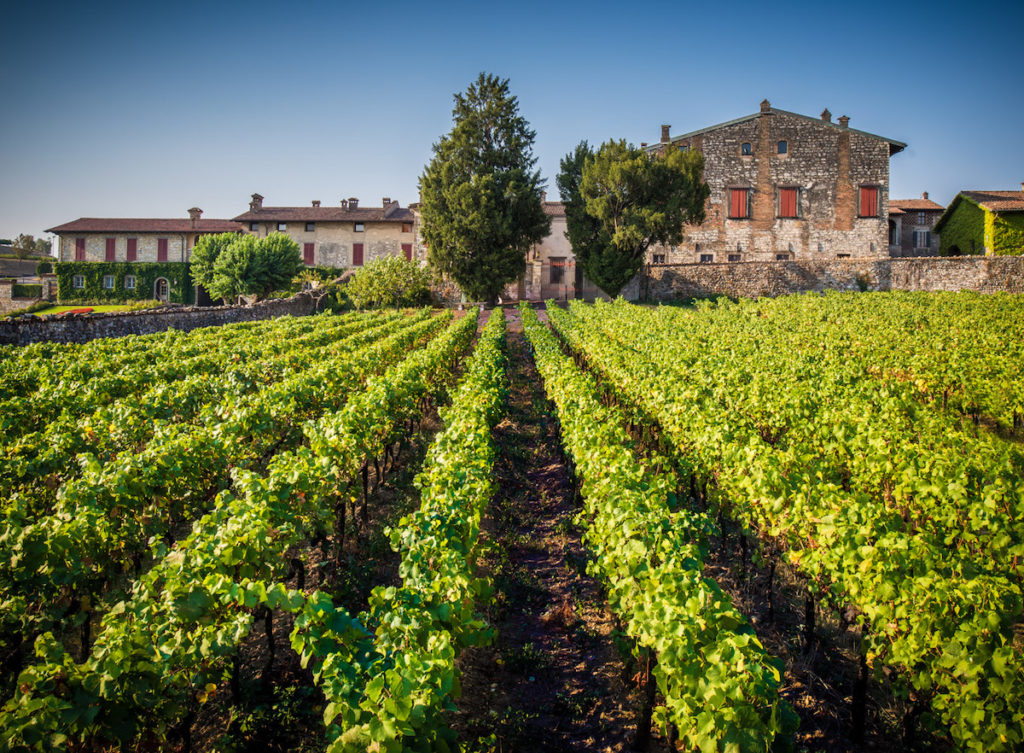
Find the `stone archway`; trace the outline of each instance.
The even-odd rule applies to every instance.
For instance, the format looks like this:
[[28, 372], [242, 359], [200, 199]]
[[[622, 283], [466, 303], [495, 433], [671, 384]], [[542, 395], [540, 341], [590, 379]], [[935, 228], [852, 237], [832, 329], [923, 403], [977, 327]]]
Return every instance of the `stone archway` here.
[[164, 303], [169, 302], [169, 283], [167, 279], [159, 276], [154, 282], [154, 299]]

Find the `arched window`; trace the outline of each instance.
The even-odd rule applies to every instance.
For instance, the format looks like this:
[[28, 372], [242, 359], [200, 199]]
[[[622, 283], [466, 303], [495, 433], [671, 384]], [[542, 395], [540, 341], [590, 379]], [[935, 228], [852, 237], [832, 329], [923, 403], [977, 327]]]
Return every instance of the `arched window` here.
[[752, 148], [750, 142], [744, 142], [741, 146], [741, 155], [748, 156], [752, 154]]
[[780, 140], [777, 145], [777, 154], [788, 154], [788, 144], [786, 140]]

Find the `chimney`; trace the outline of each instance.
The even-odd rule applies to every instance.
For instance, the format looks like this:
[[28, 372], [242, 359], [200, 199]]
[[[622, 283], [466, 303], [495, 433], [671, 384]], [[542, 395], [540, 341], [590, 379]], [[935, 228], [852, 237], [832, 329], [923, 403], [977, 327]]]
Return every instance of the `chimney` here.
[[321, 204], [320, 200], [312, 200], [312, 207], [315, 208], [319, 208]]
[[661, 127], [661, 143], [668, 143], [670, 139], [670, 128], [671, 126], [667, 124], [663, 124]]
[[354, 197], [349, 197], [348, 202], [348, 209], [354, 210], [358, 208], [358, 198]]
[[1021, 191], [1024, 192], [1024, 181], [1022, 181], [1021, 184]]
[[850, 119], [847, 115], [843, 115], [838, 118], [839, 125], [843, 128], [847, 128]]
[[250, 207], [250, 211], [258, 211], [262, 209], [262, 205], [264, 197], [257, 193], [253, 193], [251, 197]]
[[382, 206], [386, 209], [391, 203], [391, 198], [389, 197], [384, 197], [382, 200]]
[[641, 148], [646, 148], [647, 146], [647, 142], [641, 142]]
[[547, 196], [546, 191], [541, 191], [541, 198], [542, 202], [546, 202], [547, 201], [546, 196]]
[[195, 228], [202, 214], [202, 210], [197, 207], [193, 207], [188, 210], [188, 212], [191, 222], [192, 227]]
[[340, 199], [340, 204], [341, 208], [346, 210], [350, 207], [348, 207], [348, 202], [346, 199], [342, 199], [341, 201]]
[[923, 199], [927, 200], [929, 197], [929, 193], [926, 191], [922, 193], [922, 199]]
[[822, 111], [820, 116], [823, 122], [831, 123], [832, 114], [827, 107]]
[[770, 103], [766, 97], [760, 104], [760, 113], [766, 113], [770, 111]]

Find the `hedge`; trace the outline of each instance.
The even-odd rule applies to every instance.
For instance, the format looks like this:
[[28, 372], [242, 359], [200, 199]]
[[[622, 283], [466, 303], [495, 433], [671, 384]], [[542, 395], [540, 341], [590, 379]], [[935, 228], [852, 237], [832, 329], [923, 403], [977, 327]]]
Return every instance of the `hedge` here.
[[[177, 262], [146, 263], [142, 262], [57, 262], [54, 267], [58, 280], [58, 300], [62, 303], [85, 302], [89, 303], [149, 300], [155, 298], [155, 281], [161, 277], [167, 279], [169, 284], [169, 302], [192, 303], [193, 287], [187, 263]], [[135, 290], [125, 289], [124, 280], [127, 275], [134, 275], [136, 279]], [[73, 288], [73, 278], [77, 275], [84, 276], [84, 288], [77, 289]], [[107, 275], [114, 276], [114, 288], [108, 289], [103, 288], [103, 278]]]
[[12, 286], [12, 298], [41, 298], [43, 287], [41, 284], [16, 284]]

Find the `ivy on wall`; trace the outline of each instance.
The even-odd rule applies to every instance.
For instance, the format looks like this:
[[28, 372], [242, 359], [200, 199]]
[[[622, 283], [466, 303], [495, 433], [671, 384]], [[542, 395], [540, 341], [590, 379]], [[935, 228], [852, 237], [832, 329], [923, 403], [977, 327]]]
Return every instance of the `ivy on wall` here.
[[[192, 303], [193, 289], [188, 264], [179, 262], [59, 262], [54, 265], [58, 280], [58, 300], [62, 303], [87, 303], [147, 300], [155, 298], [155, 282], [162, 277], [169, 282], [169, 302]], [[128, 275], [135, 277], [135, 289], [125, 289], [125, 279]], [[75, 288], [73, 284], [75, 275], [81, 275], [84, 280], [84, 288]], [[104, 288], [103, 283], [104, 276], [113, 276], [113, 288]]]
[[993, 249], [993, 253], [997, 255], [1019, 255], [1024, 254], [1024, 213], [1011, 213], [997, 214], [989, 212], [986, 217], [986, 244]]
[[[985, 252], [984, 236], [985, 224], [985, 213], [982, 208], [965, 198], [961, 198], [951, 214], [942, 226], [940, 236], [940, 255], [979, 255]], [[975, 248], [972, 253], [972, 240]]]

